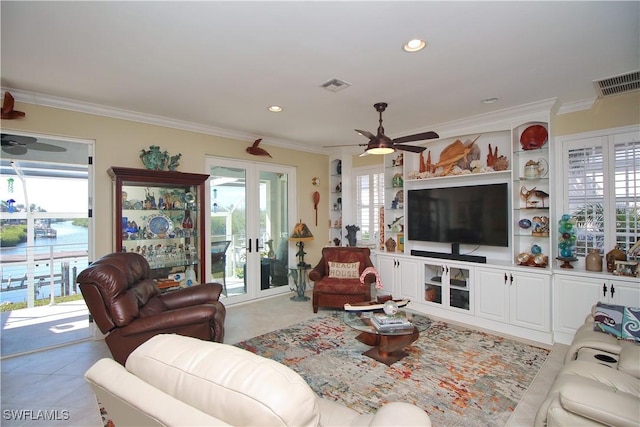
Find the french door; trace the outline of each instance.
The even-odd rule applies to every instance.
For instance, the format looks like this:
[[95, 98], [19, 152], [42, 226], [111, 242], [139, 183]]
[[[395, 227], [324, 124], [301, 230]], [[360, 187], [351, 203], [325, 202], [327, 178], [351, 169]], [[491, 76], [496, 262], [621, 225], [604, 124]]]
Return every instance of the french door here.
[[[232, 301], [248, 300], [289, 291], [289, 269], [291, 252], [288, 238], [289, 232], [295, 223], [295, 206], [289, 202], [290, 196], [294, 194], [295, 168], [265, 163], [250, 162], [211, 157], [207, 159], [207, 169], [210, 176], [210, 237], [212, 250], [209, 273], [212, 280], [224, 284], [224, 296]], [[217, 251], [225, 251], [222, 255]]]

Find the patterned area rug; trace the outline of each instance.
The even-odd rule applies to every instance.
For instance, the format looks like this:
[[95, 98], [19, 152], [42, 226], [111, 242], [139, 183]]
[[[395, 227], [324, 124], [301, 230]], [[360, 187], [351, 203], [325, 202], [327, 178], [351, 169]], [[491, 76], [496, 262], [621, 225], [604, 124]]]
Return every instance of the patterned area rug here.
[[408, 356], [389, 367], [361, 354], [370, 348], [354, 339], [359, 333], [342, 323], [342, 312], [325, 311], [317, 317], [296, 325], [259, 336], [237, 344], [237, 346], [282, 363], [299, 373], [320, 396], [337, 401], [361, 413], [372, 413], [385, 403], [392, 401], [406, 401], [425, 409], [435, 426], [504, 426], [521, 398], [548, 356], [547, 350], [497, 336], [470, 330], [424, 318], [419, 320], [430, 323], [427, 330], [421, 333], [419, 339], [406, 349]]

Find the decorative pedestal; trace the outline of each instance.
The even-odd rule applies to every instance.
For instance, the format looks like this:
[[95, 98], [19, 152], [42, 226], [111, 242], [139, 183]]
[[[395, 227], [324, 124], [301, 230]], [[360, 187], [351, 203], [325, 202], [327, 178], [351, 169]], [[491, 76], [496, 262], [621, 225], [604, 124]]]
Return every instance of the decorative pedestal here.
[[309, 264], [302, 266], [300, 265], [289, 269], [292, 277], [295, 288], [292, 287], [291, 290], [296, 291], [297, 294], [290, 298], [290, 300], [295, 301], [308, 301], [310, 298], [305, 295], [306, 289], [306, 276], [307, 272], [310, 268]]
[[563, 264], [559, 267], [564, 268], [571, 269], [575, 268], [570, 264], [570, 262], [574, 262], [578, 260], [578, 258], [574, 257], [557, 257], [558, 260], [563, 261]]

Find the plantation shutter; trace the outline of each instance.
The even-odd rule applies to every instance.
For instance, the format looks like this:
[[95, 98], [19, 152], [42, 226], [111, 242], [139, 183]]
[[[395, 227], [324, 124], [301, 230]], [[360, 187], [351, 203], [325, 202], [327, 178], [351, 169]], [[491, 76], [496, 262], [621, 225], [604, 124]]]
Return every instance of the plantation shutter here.
[[370, 169], [363, 169], [355, 172], [355, 190], [356, 196], [355, 200], [356, 224], [360, 227], [361, 239], [369, 244], [375, 243], [376, 237], [376, 233], [379, 228], [378, 208], [383, 204], [383, 196], [384, 174]]
[[584, 256], [592, 249], [597, 249], [604, 255], [612, 246], [617, 246], [626, 251], [638, 238], [639, 231], [640, 199], [640, 143], [635, 133], [623, 133], [607, 136], [571, 141], [566, 145], [565, 155], [567, 172], [567, 181], [566, 194], [568, 213], [576, 219], [576, 255]]

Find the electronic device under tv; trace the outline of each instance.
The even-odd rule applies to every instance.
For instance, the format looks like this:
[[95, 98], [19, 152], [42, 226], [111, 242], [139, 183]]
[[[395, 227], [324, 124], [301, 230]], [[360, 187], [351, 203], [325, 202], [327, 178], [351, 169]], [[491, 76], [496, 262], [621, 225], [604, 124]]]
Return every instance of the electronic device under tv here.
[[452, 253], [456, 252], [461, 244], [466, 244], [502, 247], [509, 247], [509, 192], [507, 183], [407, 190], [407, 211], [406, 227], [407, 239], [412, 241], [446, 243], [452, 244]]

